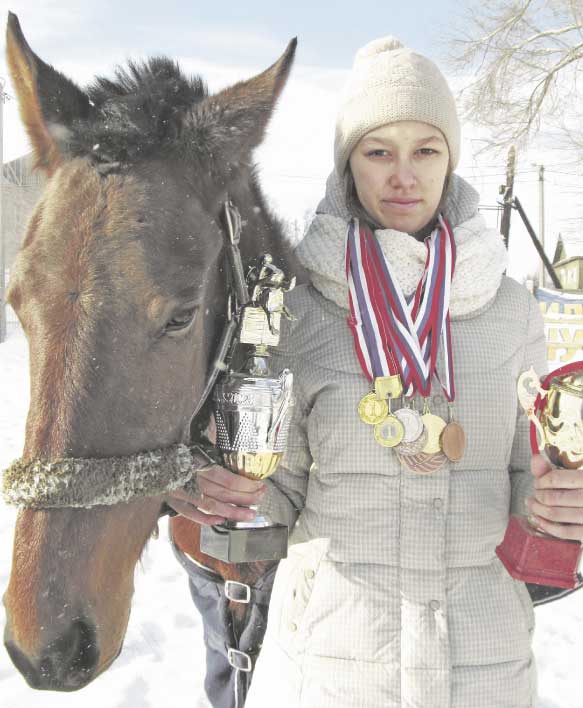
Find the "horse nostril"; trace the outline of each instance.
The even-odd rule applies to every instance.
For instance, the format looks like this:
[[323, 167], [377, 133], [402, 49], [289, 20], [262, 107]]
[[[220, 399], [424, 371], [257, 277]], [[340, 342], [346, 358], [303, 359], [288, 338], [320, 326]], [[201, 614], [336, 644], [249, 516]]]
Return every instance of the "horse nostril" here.
[[68, 631], [50, 645], [44, 655], [40, 665], [40, 672], [60, 684], [60, 690], [75, 690], [84, 686], [90, 681], [97, 667], [99, 656], [95, 630], [93, 626], [79, 617], [71, 625]]
[[70, 667], [69, 675], [72, 677], [76, 675], [86, 683], [92, 676], [98, 664], [99, 658], [99, 652], [97, 646], [96, 632], [94, 626], [80, 619], [72, 625], [76, 628], [77, 636], [77, 652], [72, 654], [72, 661]]
[[97, 646], [95, 628], [81, 618], [72, 623], [69, 629], [57, 639], [50, 643], [43, 653], [38, 664], [32, 662], [10, 641], [5, 642], [8, 651], [16, 667], [23, 675], [31, 687], [38, 689], [61, 691], [73, 691], [81, 688], [91, 681], [98, 665], [99, 653]]
[[32, 688], [40, 688], [38, 681], [38, 672], [33, 665], [21, 651], [16, 646], [13, 642], [5, 638], [5, 647], [16, 669], [22, 674]]

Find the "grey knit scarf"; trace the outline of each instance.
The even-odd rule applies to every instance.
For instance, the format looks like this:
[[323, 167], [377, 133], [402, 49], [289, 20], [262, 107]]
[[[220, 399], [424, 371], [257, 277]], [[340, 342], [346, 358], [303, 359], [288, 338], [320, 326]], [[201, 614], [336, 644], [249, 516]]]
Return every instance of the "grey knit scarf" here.
[[[478, 195], [475, 189], [459, 176], [453, 173], [443, 208], [444, 215], [452, 226], [456, 245], [457, 257], [450, 299], [450, 312], [452, 319], [475, 312], [494, 300], [507, 264], [507, 252], [501, 235], [494, 229], [487, 227], [482, 216], [478, 211]], [[334, 170], [328, 179], [325, 198], [319, 203], [314, 220], [296, 250], [297, 257], [308, 271], [314, 287], [341, 307], [348, 309], [348, 292], [345, 273], [345, 249], [347, 224], [351, 217], [346, 201], [343, 182]], [[391, 229], [377, 229], [375, 233], [385, 256], [389, 261], [403, 291], [408, 295], [413, 292], [424, 270], [426, 259], [426, 245], [408, 234]]]
[[34, 460], [26, 463], [19, 459], [13, 462], [3, 473], [2, 490], [4, 501], [8, 504], [31, 509], [38, 509], [66, 507], [89, 508], [99, 505], [112, 505], [129, 501], [137, 497], [155, 496], [174, 489], [182, 487], [194, 495], [198, 494], [196, 473], [215, 464], [200, 447], [177, 444], [172, 446], [122, 457], [94, 458], [65, 458], [53, 460]]

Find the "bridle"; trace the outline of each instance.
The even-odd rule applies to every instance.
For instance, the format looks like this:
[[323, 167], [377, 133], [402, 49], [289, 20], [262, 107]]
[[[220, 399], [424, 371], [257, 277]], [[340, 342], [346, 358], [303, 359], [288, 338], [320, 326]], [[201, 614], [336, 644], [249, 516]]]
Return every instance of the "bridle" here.
[[[215, 448], [202, 442], [194, 445], [177, 444], [164, 448], [139, 452], [129, 456], [97, 458], [62, 458], [55, 460], [37, 459], [24, 462], [21, 458], [14, 461], [3, 473], [2, 490], [4, 500], [7, 504], [30, 509], [62, 508], [89, 508], [100, 505], [113, 505], [140, 497], [155, 496], [180, 487], [196, 492], [195, 474], [218, 463]], [[227, 362], [233, 346], [241, 307], [249, 302], [250, 298], [239, 248], [242, 228], [241, 215], [229, 199], [222, 204], [225, 223], [223, 247], [227, 264], [227, 308], [225, 324], [200, 397], [189, 420], [189, 429], [209, 397], [219, 374], [227, 369]]]
[[226, 322], [221, 335], [213, 363], [207, 376], [207, 380], [201, 396], [190, 419], [190, 425], [196, 417], [207, 400], [220, 373], [227, 369], [226, 363], [238, 324], [237, 313], [242, 306], [247, 304], [250, 300], [239, 246], [242, 229], [242, 221], [238, 209], [228, 200], [224, 202], [223, 209], [226, 226], [226, 233], [224, 233], [224, 249], [226, 254], [227, 268], [227, 290], [228, 288]]

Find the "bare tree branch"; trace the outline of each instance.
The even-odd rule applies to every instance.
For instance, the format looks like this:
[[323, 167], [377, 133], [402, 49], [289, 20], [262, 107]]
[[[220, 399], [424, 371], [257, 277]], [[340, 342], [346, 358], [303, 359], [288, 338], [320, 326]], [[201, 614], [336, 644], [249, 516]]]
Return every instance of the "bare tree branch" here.
[[523, 144], [535, 137], [542, 127], [560, 127], [570, 136], [571, 144], [579, 149], [583, 142], [583, 127], [578, 131], [568, 119], [569, 112], [581, 115], [583, 98], [577, 90], [577, 81], [583, 71], [583, 0], [496, 0], [473, 5], [447, 39], [450, 65], [466, 82], [460, 93], [462, 115], [491, 134], [485, 149], [505, 149], [512, 144]]

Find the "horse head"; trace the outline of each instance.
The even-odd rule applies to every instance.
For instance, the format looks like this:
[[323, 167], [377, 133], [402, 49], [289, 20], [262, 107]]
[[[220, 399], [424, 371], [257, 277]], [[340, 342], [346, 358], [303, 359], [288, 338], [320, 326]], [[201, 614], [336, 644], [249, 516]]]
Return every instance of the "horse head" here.
[[[280, 59], [261, 74], [210, 96], [201, 78], [186, 78], [173, 61], [161, 56], [118, 69], [113, 79], [97, 78], [85, 91], [39, 58], [27, 44], [15, 14], [8, 15], [7, 58], [21, 113], [33, 147], [37, 166], [48, 175], [47, 184], [32, 217], [12, 271], [7, 299], [18, 315], [29, 343], [31, 392], [22, 461], [65, 458], [108, 458], [189, 442], [191, 415], [201, 393], [226, 311], [221, 208], [228, 196], [239, 208], [246, 225], [241, 248], [244, 260], [268, 249], [277, 259], [286, 257], [281, 228], [266, 210], [254, 173], [252, 150], [259, 144], [292, 65], [296, 43], [293, 39]], [[32, 687], [56, 690], [78, 690], [107, 668], [120, 652], [129, 617], [135, 566], [161, 514], [161, 495], [112, 505], [83, 508], [21, 509], [17, 517], [11, 575], [4, 599], [7, 616], [5, 643], [13, 662]]]

